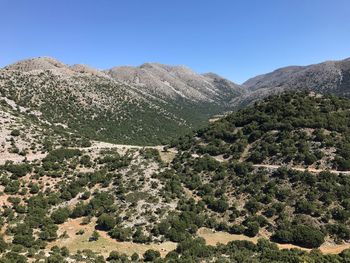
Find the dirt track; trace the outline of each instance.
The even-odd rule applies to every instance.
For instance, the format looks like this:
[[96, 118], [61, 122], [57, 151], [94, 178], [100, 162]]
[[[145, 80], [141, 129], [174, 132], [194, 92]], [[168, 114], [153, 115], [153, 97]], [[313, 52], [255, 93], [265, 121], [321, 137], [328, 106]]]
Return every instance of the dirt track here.
[[[92, 150], [107, 149], [118, 149], [122, 150], [135, 149], [141, 149], [145, 148], [152, 149], [156, 149], [160, 151], [160, 152], [164, 150], [164, 146], [161, 145], [157, 146], [143, 146], [131, 145], [115, 144], [103, 142], [94, 141], [90, 147], [80, 148], [79, 149], [88, 151]], [[25, 159], [28, 161], [40, 160], [46, 157], [47, 153], [36, 153], [34, 154], [30, 153], [25, 156], [17, 155], [19, 154], [5, 153], [0, 153], [0, 165], [4, 165], [6, 161], [11, 161], [15, 163], [20, 163], [24, 161]], [[176, 153], [176, 151], [169, 148], [168, 152]]]
[[[254, 164], [253, 167], [261, 168], [276, 169], [283, 167], [285, 167], [289, 169], [300, 171], [308, 171], [312, 173], [319, 173], [323, 171], [326, 171], [323, 169], [307, 168], [295, 166], [274, 165], [256, 164]], [[332, 173], [349, 174], [350, 174], [350, 171], [345, 171], [331, 170], [327, 170], [328, 171]]]

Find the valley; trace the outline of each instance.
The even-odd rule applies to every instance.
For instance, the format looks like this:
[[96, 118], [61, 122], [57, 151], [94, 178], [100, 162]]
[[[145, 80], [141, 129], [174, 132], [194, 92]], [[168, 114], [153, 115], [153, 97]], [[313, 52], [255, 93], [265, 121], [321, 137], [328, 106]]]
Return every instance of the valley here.
[[[102, 71], [79, 65], [69, 66], [51, 58], [37, 58], [16, 63], [0, 70], [1, 97], [0, 102], [0, 210], [1, 216], [0, 261], [9, 258], [15, 262], [243, 262], [258, 257], [260, 262], [282, 259], [311, 262], [329, 261], [346, 262], [350, 245], [350, 121], [350, 103], [344, 92], [340, 98], [332, 89], [316, 90], [311, 86], [295, 91], [287, 85], [282, 89], [272, 89], [257, 100], [251, 99], [264, 87], [252, 88], [262, 82], [266, 75], [239, 86], [214, 74], [198, 74], [185, 67], [148, 63], [138, 67], [119, 67]], [[328, 77], [319, 79], [329, 84], [331, 74], [325, 73]], [[314, 66], [309, 66], [306, 71], [314, 70]]]
[[11, 1], [1, 1], [0, 82], [0, 263], [350, 263], [350, 39], [350, 1], [343, 0], [247, 1], [182, 1], [85, 1], [81, 0], [43, 1]]
[[[194, 133], [183, 136], [167, 145], [147, 146], [120, 144], [91, 140], [37, 118], [6, 103], [2, 104], [3, 123], [1, 132], [5, 135], [2, 144], [0, 172], [2, 216], [2, 247], [5, 257], [30, 258], [30, 262], [51, 259], [78, 261], [84, 259], [95, 261], [102, 257], [108, 259], [132, 260], [151, 257], [155, 260], [177, 258], [180, 262], [188, 258], [209, 260], [214, 257], [235, 259], [243, 250], [247, 258], [259, 247], [264, 246], [264, 253], [275, 253], [278, 257], [313, 258], [312, 249], [319, 249], [318, 257], [347, 257], [342, 251], [350, 247], [348, 191], [350, 185], [347, 150], [349, 125], [350, 103], [347, 99], [332, 96], [303, 92], [287, 92], [267, 99], [221, 118]], [[20, 251], [8, 252], [16, 248]]]
[[149, 63], [134, 69], [123, 67], [102, 71], [83, 65], [67, 65], [50, 57], [41, 57], [32, 59], [24, 60], [7, 66], [0, 70], [0, 77], [1, 95], [5, 101], [26, 109], [39, 119], [50, 122], [51, 124], [96, 140], [117, 143], [145, 145], [154, 145], [163, 143], [167, 140], [174, 138], [191, 130], [204, 126], [211, 115], [225, 111], [230, 107], [229, 103], [230, 99], [244, 93], [243, 89], [237, 85], [216, 75], [200, 75], [185, 67], [179, 66], [170, 66]]
[[158, 63], [145, 63], [138, 67], [122, 66], [104, 70], [99, 70], [80, 64], [68, 65], [48, 56], [19, 61], [0, 69], [1, 100], [12, 107], [18, 107], [24, 113], [72, 133], [78, 133], [93, 140], [125, 144], [135, 144], [140, 146], [166, 144], [170, 141], [189, 132], [206, 126], [210, 122], [225, 115], [230, 112], [244, 107], [273, 94], [293, 90], [305, 90], [325, 94], [332, 94], [345, 97], [350, 97], [347, 91], [349, 70], [349, 59], [338, 61], [328, 61], [314, 65], [300, 67], [296, 66], [278, 69], [274, 72], [252, 78], [241, 85], [236, 84], [214, 73], [199, 74], [184, 66], [165, 65]]

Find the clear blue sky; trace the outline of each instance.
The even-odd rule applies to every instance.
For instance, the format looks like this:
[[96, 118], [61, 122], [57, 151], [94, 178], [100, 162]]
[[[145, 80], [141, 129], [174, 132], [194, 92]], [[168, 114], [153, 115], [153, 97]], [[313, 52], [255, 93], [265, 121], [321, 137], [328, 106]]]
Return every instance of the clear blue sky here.
[[339, 59], [350, 57], [350, 0], [171, 0], [59, 0], [55, 1], [43, 0], [0, 0], [0, 67], [24, 58], [40, 56], [52, 56], [68, 64], [83, 63], [98, 68], [103, 69], [118, 65], [137, 65], [147, 62], [155, 62], [186, 65], [198, 72], [214, 72], [239, 83], [252, 76], [270, 71], [279, 67], [290, 65], [305, 65], [331, 59]]

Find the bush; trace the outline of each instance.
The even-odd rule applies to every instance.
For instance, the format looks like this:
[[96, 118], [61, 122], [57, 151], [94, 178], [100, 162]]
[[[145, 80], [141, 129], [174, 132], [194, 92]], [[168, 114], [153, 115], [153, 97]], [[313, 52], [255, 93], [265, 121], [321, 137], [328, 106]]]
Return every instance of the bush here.
[[229, 232], [233, 234], [243, 234], [245, 230], [244, 226], [240, 225], [234, 225], [230, 227]]
[[261, 208], [261, 204], [255, 200], [254, 199], [247, 201], [244, 207], [251, 213], [254, 214], [258, 212]]
[[161, 162], [161, 159], [159, 151], [156, 149], [150, 148], [146, 148], [141, 150], [140, 151], [140, 152], [145, 159], [152, 159], [156, 161]]
[[6, 164], [4, 167], [7, 171], [12, 173], [14, 176], [18, 177], [22, 177], [31, 172], [32, 170], [32, 166], [29, 164]]
[[4, 236], [0, 236], [0, 251], [1, 253], [5, 252], [8, 247], [8, 246], [3, 237]]
[[337, 155], [334, 159], [334, 162], [337, 168], [338, 169], [342, 171], [345, 171], [350, 170], [350, 160], [348, 160], [338, 156]]
[[205, 245], [205, 240], [202, 238], [194, 238], [196, 239], [190, 238], [188, 238], [183, 241], [179, 243], [176, 249], [176, 252], [183, 255], [189, 256], [192, 258], [206, 258], [210, 256], [211, 252], [210, 248], [209, 247]]
[[108, 214], [104, 213], [105, 214], [100, 215], [97, 221], [97, 227], [102, 230], [107, 231], [113, 229], [116, 223], [115, 217]]
[[309, 226], [303, 225], [297, 225], [296, 227], [292, 229], [293, 241], [294, 244], [309, 248], [317, 248], [324, 243], [324, 241], [325, 235], [319, 230]]
[[130, 241], [131, 239], [132, 230], [129, 228], [124, 228], [114, 227], [113, 229], [108, 232], [111, 237], [117, 240], [122, 242], [125, 241]]
[[20, 135], [20, 131], [16, 129], [14, 130], [12, 130], [10, 134], [11, 136], [15, 136], [16, 137]]
[[92, 234], [89, 238], [89, 241], [97, 241], [98, 240], [100, 236], [98, 232], [95, 230], [94, 230]]
[[335, 236], [341, 239], [345, 240], [349, 240], [350, 238], [350, 230], [346, 225], [342, 224], [335, 224], [333, 225], [330, 224], [326, 226], [327, 230], [330, 235]]
[[43, 227], [41, 232], [40, 234], [40, 238], [43, 240], [49, 241], [53, 241], [53, 240], [57, 239], [57, 233], [58, 227], [56, 225], [52, 224], [48, 224]]
[[15, 252], [9, 252], [5, 254], [3, 258], [6, 259], [2, 262], [15, 263], [24, 263], [28, 262], [26, 257]]
[[143, 233], [142, 228], [138, 227], [135, 232], [133, 236], [133, 241], [136, 243], [145, 243], [149, 241], [149, 237], [148, 237]]
[[246, 236], [253, 237], [257, 235], [259, 231], [259, 223], [255, 222], [248, 222], [247, 225], [247, 227], [244, 232]]
[[131, 255], [131, 260], [134, 261], [138, 261], [139, 260], [139, 256], [136, 252]]
[[284, 243], [292, 243], [299, 246], [309, 248], [317, 248], [324, 243], [324, 240], [325, 236], [323, 232], [310, 226], [304, 225], [297, 225], [289, 229], [285, 229], [277, 230], [276, 232], [272, 237], [273, 240], [277, 242]]
[[148, 262], [153, 261], [158, 258], [160, 257], [160, 252], [155, 250], [150, 249], [146, 251], [143, 256], [144, 260], [144, 261]]
[[107, 259], [106, 259], [107, 261], [118, 262], [128, 262], [127, 257], [127, 256], [116, 251], [111, 251], [109, 255]]
[[293, 235], [291, 231], [283, 229], [279, 230], [278, 229], [272, 237], [272, 240], [279, 243], [292, 243], [293, 241]]
[[70, 214], [70, 213], [69, 209], [65, 208], [60, 208], [52, 212], [51, 217], [51, 218], [55, 224], [61, 224], [65, 222], [68, 218]]
[[229, 206], [225, 199], [221, 198], [219, 199], [215, 199], [211, 196], [205, 199], [205, 200], [207, 203], [209, 208], [216, 212], [220, 213], [224, 213], [228, 208]]
[[76, 156], [80, 156], [81, 155], [81, 151], [77, 149], [70, 149], [64, 148], [60, 148], [52, 151], [45, 157], [43, 161], [46, 162], [60, 162], [64, 160], [72, 158]]

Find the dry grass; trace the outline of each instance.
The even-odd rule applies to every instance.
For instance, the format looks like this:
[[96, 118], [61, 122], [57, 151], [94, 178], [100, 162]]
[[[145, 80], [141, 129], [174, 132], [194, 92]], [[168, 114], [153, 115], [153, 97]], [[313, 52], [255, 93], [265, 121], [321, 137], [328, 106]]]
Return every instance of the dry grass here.
[[243, 240], [250, 241], [256, 244], [258, 240], [258, 238], [256, 237], [252, 238], [242, 235], [230, 234], [226, 232], [216, 231], [206, 228], [200, 228], [197, 233], [198, 236], [204, 238], [206, 242], [207, 245], [211, 245], [214, 246], [218, 244], [218, 243], [225, 244], [229, 243], [230, 241]]
[[[102, 255], [107, 257], [111, 251], [117, 251], [121, 253], [124, 253], [130, 256], [134, 253], [141, 255], [146, 251], [150, 249], [158, 250], [163, 257], [169, 252], [176, 248], [176, 243], [172, 242], [165, 242], [157, 244], [153, 243], [149, 244], [139, 244], [131, 242], [119, 242], [109, 237], [107, 233], [102, 231], [98, 231], [100, 238], [96, 241], [89, 242], [88, 240], [94, 230], [95, 226], [95, 222], [94, 221], [87, 225], [81, 225], [82, 218], [70, 220], [59, 226], [59, 234], [62, 234], [66, 231], [68, 238], [59, 239], [49, 244], [48, 249], [56, 245], [60, 247], [66, 246], [70, 251], [74, 253], [80, 250], [89, 249]], [[76, 232], [80, 230], [84, 230], [84, 234], [80, 235], [76, 235]]]
[[166, 163], [171, 163], [175, 157], [176, 156], [176, 152], [172, 151], [161, 151], [160, 149], [159, 153], [160, 153], [161, 160]]
[[[206, 228], [200, 228], [197, 233], [197, 235], [205, 239], [207, 245], [211, 245], [216, 246], [218, 243], [225, 244], [229, 243], [230, 241], [243, 240], [250, 241], [256, 244], [260, 237], [254, 237], [252, 238], [242, 235], [231, 234], [224, 232], [219, 231], [215, 232], [213, 230]], [[322, 253], [327, 254], [337, 254], [341, 252], [346, 249], [350, 249], [350, 243], [338, 244], [328, 244], [324, 243], [319, 249]], [[306, 251], [310, 251], [311, 249], [301, 247], [291, 244], [276, 244], [281, 249], [290, 249], [295, 248], [300, 249]]]

